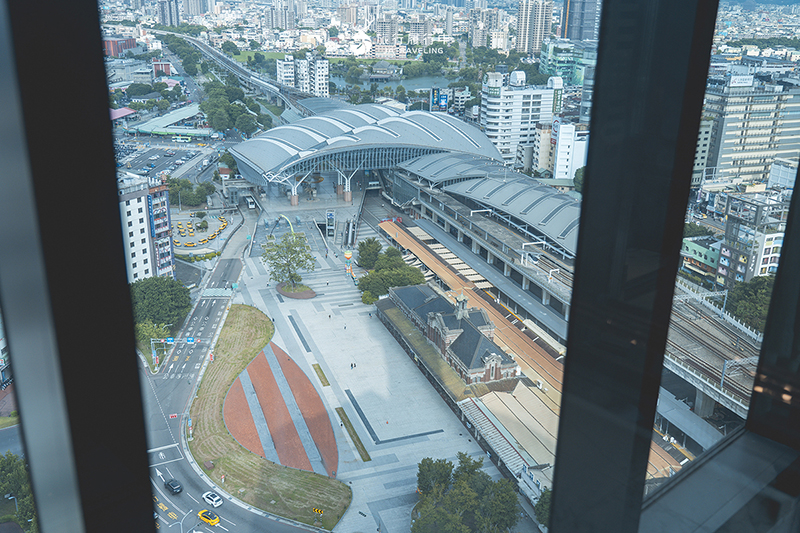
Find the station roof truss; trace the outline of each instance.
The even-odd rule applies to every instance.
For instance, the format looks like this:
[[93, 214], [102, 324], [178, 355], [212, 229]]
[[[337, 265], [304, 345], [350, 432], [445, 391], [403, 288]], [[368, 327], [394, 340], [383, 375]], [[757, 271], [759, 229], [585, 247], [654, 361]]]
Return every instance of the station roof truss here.
[[351, 171], [360, 169], [377, 170], [394, 168], [405, 161], [429, 154], [448, 152], [461, 152], [474, 157], [498, 160], [501, 156], [487, 137], [474, 127], [445, 114], [416, 111], [403, 112], [385, 106], [367, 104], [330, 111], [273, 129], [230, 149], [244, 178], [258, 186], [276, 182], [292, 186], [298, 175], [326, 170]]

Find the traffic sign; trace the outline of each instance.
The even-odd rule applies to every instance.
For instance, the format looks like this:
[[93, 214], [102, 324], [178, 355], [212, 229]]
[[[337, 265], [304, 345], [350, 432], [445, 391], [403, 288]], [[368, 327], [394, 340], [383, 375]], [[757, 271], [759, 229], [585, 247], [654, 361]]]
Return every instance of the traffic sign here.
[[194, 344], [195, 340], [195, 338], [193, 337], [187, 337], [187, 343], [190, 344]]
[[176, 414], [170, 414], [169, 417], [170, 419], [174, 419], [178, 417], [178, 415]]
[[167, 339], [166, 337], [166, 342], [169, 343], [174, 343], [174, 338], [172, 337], [168, 337]]

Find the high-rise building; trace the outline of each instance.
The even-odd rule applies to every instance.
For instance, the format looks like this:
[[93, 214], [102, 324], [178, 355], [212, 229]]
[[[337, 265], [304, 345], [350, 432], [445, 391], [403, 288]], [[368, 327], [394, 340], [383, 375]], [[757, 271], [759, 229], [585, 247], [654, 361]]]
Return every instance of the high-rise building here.
[[295, 79], [294, 86], [301, 91], [308, 93], [312, 92], [311, 91], [309, 67], [309, 59], [296, 59], [294, 62], [294, 75]]
[[562, 36], [568, 39], [581, 41], [582, 40], [597, 40], [599, 35], [600, 18], [602, 7], [602, 0], [565, 0], [563, 9], [562, 30]]
[[731, 76], [723, 80], [709, 79], [705, 98], [704, 115], [710, 117], [714, 122], [709, 148], [707, 165], [713, 173], [742, 178], [746, 180], [767, 181], [773, 160], [778, 157], [795, 157], [800, 151], [800, 89], [758, 81], [752, 76]]
[[507, 164], [513, 164], [517, 154], [517, 148], [519, 144], [533, 143], [537, 123], [551, 123], [555, 114], [561, 112], [561, 94], [563, 90], [563, 81], [556, 77], [549, 79], [547, 86], [527, 86], [525, 73], [521, 71], [513, 71], [509, 76], [508, 86], [503, 85], [503, 73], [489, 73], [485, 75], [481, 95], [481, 110], [480, 125], [493, 144], [497, 147]]
[[197, 16], [202, 15], [208, 12], [209, 8], [207, 0], [184, 0], [184, 11], [187, 16]]
[[499, 30], [499, 10], [495, 8], [490, 10], [476, 8], [469, 11], [469, 39], [473, 47], [483, 46], [487, 46], [488, 37], [490, 32]]
[[167, 26], [180, 26], [180, 15], [179, 11], [178, 0], [159, 0], [158, 5], [158, 23]]
[[355, 25], [357, 21], [358, 7], [357, 5], [352, 5], [348, 6], [341, 6], [337, 9], [337, 13], [340, 19], [343, 24]]
[[448, 7], [446, 12], [445, 19], [445, 32], [447, 36], [453, 36], [453, 9], [450, 7]]
[[586, 42], [554, 38], [548, 38], [542, 41], [540, 59], [540, 72], [549, 76], [557, 76], [563, 79], [565, 85], [582, 85], [586, 67], [595, 67], [597, 60], [597, 41], [590, 41]]
[[329, 97], [329, 61], [322, 57], [314, 56], [309, 61], [310, 88], [310, 92], [316, 96], [325, 98]]
[[412, 19], [409, 23], [409, 36], [408, 40], [409, 44], [418, 44], [424, 46], [429, 46], [433, 41], [433, 25], [431, 20], [424, 15], [419, 15], [416, 19]]
[[158, 179], [128, 173], [118, 178], [119, 202], [122, 221], [128, 279], [130, 283], [153, 276], [166, 276], [173, 277], [173, 255], [170, 237], [170, 222], [168, 185]]
[[700, 125], [698, 135], [693, 169], [691, 186], [694, 188], [701, 187], [705, 171], [707, 167], [709, 148], [711, 141], [711, 135], [713, 130], [714, 120], [708, 117], [702, 117]]
[[397, 44], [398, 30], [398, 24], [396, 19], [390, 15], [385, 15], [381, 18], [375, 21], [376, 41], [381, 44]]
[[277, 69], [276, 80], [281, 84], [291, 87], [295, 87], [295, 66], [294, 57], [287, 54], [282, 61], [280, 58], [276, 61]]
[[551, 138], [555, 140], [555, 158], [553, 164], [553, 179], [574, 179], [575, 173], [579, 168], [586, 166], [586, 162], [588, 151], [589, 132], [584, 125], [576, 125], [566, 120], [558, 119], [553, 120]]
[[553, 5], [551, 0], [520, 0], [518, 13], [516, 50], [521, 53], [526, 54], [538, 54], [541, 50], [541, 45], [543, 40], [550, 35]]
[[580, 122], [584, 124], [589, 124], [591, 116], [591, 112], [594, 88], [595, 68], [594, 66], [586, 66], [583, 70], [583, 83], [581, 95], [580, 110]]

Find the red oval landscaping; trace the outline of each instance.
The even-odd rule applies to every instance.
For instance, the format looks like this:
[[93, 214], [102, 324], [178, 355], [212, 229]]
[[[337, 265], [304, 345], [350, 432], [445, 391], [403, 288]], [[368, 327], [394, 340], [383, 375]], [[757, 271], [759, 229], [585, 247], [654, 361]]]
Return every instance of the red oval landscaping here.
[[[261, 409], [265, 417], [281, 465], [309, 471], [313, 470], [266, 357], [262, 350], [247, 367], [247, 373], [255, 391]], [[330, 419], [322, 401], [308, 377], [288, 355], [274, 344], [270, 344], [321, 457], [328, 475], [333, 476], [338, 467], [338, 451]], [[265, 456], [241, 382], [238, 376], [227, 395], [223, 407], [223, 416], [228, 430], [241, 445], [260, 456]]]

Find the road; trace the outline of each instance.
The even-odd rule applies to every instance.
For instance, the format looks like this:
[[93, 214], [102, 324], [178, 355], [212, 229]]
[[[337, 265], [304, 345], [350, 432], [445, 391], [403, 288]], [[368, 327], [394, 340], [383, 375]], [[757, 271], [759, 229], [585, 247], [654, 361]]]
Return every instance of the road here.
[[[173, 350], [167, 360], [161, 362], [160, 369], [154, 375], [145, 366], [140, 368], [148, 436], [150, 475], [153, 484], [154, 502], [160, 528], [177, 526], [183, 518], [183, 531], [225, 531], [248, 532], [265, 531], [284, 533], [310, 530], [252, 512], [229, 501], [214, 511], [222, 518], [220, 524], [212, 528], [198, 521], [197, 512], [208, 507], [201, 499], [203, 492], [216, 489], [194, 469], [185, 455], [181, 432], [189, 426], [188, 408], [204, 363], [209, 357], [209, 351], [214, 338], [223, 322], [230, 300], [231, 286], [239, 277], [242, 267], [240, 259], [220, 259], [175, 342]], [[172, 478], [178, 479], [183, 486], [183, 492], [175, 495], [164, 489], [164, 482]], [[234, 247], [236, 258], [248, 241], [239, 235], [234, 235], [228, 245]], [[247, 221], [248, 226], [252, 226], [253, 220]], [[180, 528], [169, 530], [178, 533]], [[228, 249], [226, 256], [233, 256]]]
[[24, 455], [21, 438], [19, 425], [16, 425], [0, 430], [0, 454], [4, 454], [8, 451], [16, 455], [20, 456]]

